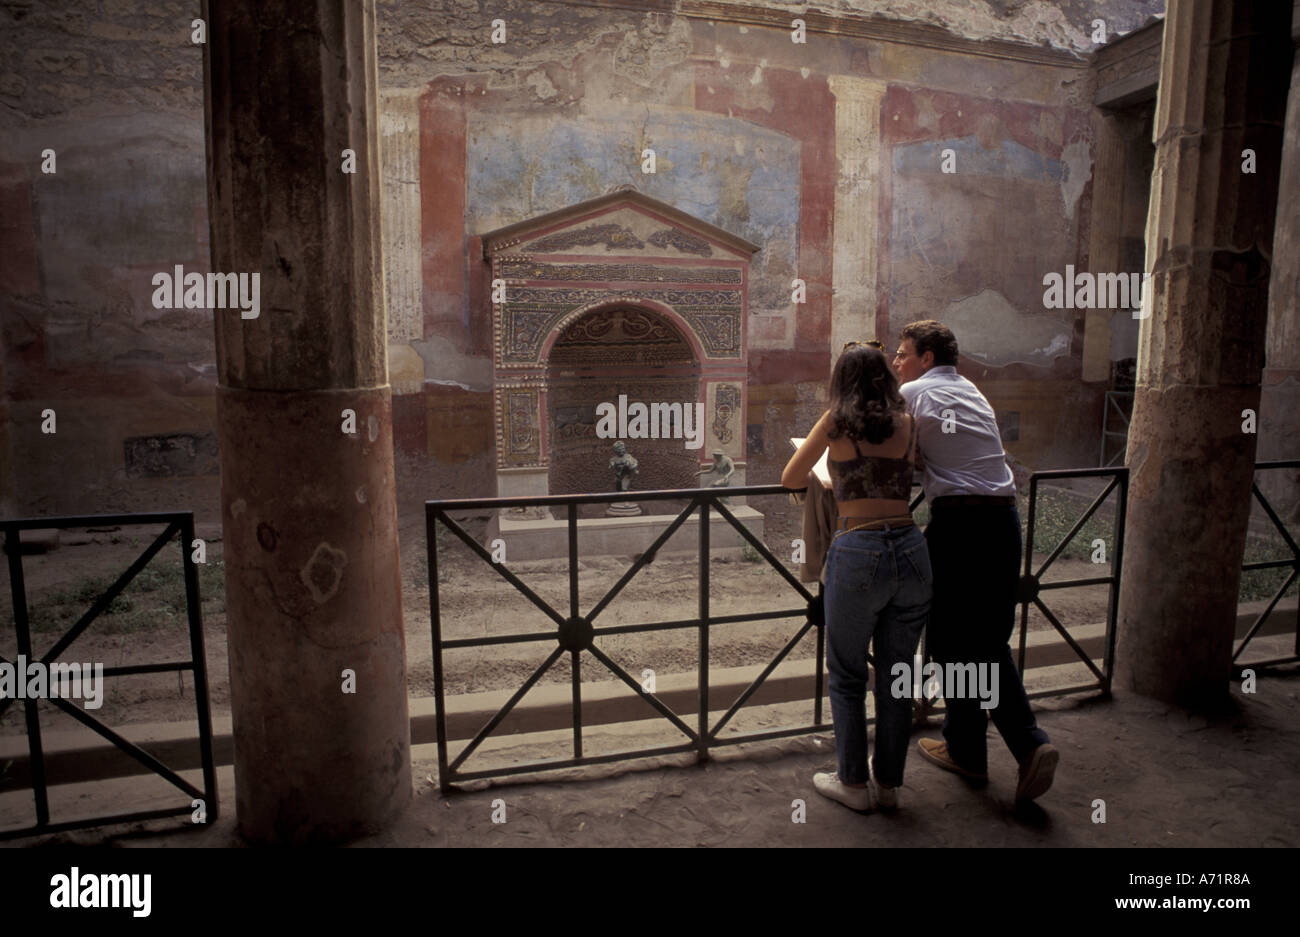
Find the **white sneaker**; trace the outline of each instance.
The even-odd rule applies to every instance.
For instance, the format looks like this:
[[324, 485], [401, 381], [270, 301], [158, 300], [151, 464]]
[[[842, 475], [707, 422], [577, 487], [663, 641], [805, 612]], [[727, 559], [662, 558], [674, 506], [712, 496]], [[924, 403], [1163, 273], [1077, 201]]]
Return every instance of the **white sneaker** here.
[[897, 810], [900, 804], [900, 789], [897, 787], [889, 787], [881, 785], [873, 781], [877, 803], [880, 809], [885, 810]]
[[813, 778], [815, 789], [824, 796], [859, 812], [867, 812], [873, 810], [873, 801], [871, 785], [860, 788], [846, 786], [838, 778], [837, 773], [816, 773]]

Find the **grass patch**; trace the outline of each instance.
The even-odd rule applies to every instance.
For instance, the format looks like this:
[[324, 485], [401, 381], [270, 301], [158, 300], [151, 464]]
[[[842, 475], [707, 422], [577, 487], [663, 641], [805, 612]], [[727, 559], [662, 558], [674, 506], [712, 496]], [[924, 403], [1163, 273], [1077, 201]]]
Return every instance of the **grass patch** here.
[[[1087, 501], [1041, 484], [1038, 488], [1035, 510], [1034, 551], [1039, 553], [1050, 554], [1075, 524], [1091, 502], [1091, 497]], [[1093, 542], [1099, 538], [1105, 542], [1105, 553], [1108, 563], [1115, 549], [1114, 525], [1114, 506], [1119, 494], [1118, 490], [1112, 492], [1068, 543], [1060, 555], [1066, 558], [1090, 560], [1094, 551]], [[1028, 514], [1028, 496], [1018, 496], [1018, 502], [1023, 536], [1027, 538]]]
[[[1288, 568], [1242, 571], [1239, 592], [1239, 602], [1269, 600], [1291, 572]], [[1247, 563], [1293, 559], [1291, 551], [1280, 539], [1272, 540], [1248, 535], [1243, 562]], [[1296, 596], [1300, 585], [1300, 581], [1292, 583], [1284, 596]]]
[[[158, 557], [138, 573], [90, 626], [104, 633], [130, 633], [188, 626], [187, 605], [184, 572], [179, 560]], [[63, 631], [71, 627], [116, 580], [116, 575], [89, 577], [30, 600], [29, 621], [33, 632]], [[218, 558], [197, 566], [200, 596], [204, 614], [222, 613], [225, 609], [223, 562]]]
[[[1067, 533], [1090, 502], [1046, 486], [1039, 486], [1036, 507], [1034, 550], [1040, 553], [1050, 553]], [[1114, 500], [1119, 494], [1113, 491], [1062, 551], [1061, 556], [1086, 560], [1092, 557], [1094, 539], [1105, 540], [1107, 561], [1112, 558], [1115, 544], [1114, 533]], [[1245, 602], [1269, 599], [1285, 580], [1290, 571], [1285, 568], [1245, 572], [1241, 573], [1238, 602]], [[1244, 563], [1292, 559], [1291, 550], [1275, 535], [1270, 538], [1248, 535], [1243, 559]], [[1028, 499], [1022, 496], [1018, 500], [1024, 534], [1027, 527]], [[1300, 583], [1293, 583], [1285, 595], [1296, 596]]]

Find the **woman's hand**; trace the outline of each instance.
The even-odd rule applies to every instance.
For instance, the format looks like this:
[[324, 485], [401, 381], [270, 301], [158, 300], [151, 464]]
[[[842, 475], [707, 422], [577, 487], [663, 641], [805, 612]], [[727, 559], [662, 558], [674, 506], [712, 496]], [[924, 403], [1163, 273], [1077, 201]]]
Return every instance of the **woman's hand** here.
[[799, 490], [806, 489], [808, 475], [816, 465], [829, 444], [828, 430], [831, 412], [827, 410], [814, 426], [803, 443], [788, 462], [781, 476], [781, 484], [787, 488]]

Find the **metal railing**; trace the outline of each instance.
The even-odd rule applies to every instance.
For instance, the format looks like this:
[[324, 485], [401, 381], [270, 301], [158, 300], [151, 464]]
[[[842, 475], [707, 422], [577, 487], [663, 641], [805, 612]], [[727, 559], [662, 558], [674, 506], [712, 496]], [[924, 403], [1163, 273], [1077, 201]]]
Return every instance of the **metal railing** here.
[[[1244, 563], [1241, 568], [1243, 572], [1276, 568], [1289, 568], [1291, 572], [1274, 594], [1233, 653], [1232, 662], [1235, 666], [1241, 654], [1263, 626], [1265, 621], [1300, 573], [1300, 549], [1255, 481], [1252, 479], [1252, 493], [1292, 553], [1290, 559]], [[1248, 667], [1263, 667], [1292, 662], [1300, 660], [1300, 610], [1297, 610], [1296, 648], [1291, 656], [1243, 664]], [[1300, 460], [1284, 460], [1255, 463], [1255, 471], [1287, 469], [1300, 469]]]
[[[822, 597], [811, 593], [719, 500], [727, 496], [788, 495], [789, 490], [777, 485], [747, 487], [431, 501], [425, 504], [440, 788], [447, 793], [456, 782], [651, 756], [695, 751], [702, 761], [711, 747], [792, 736], [834, 729], [823, 718], [825, 636]], [[1097, 675], [1097, 683], [1038, 691], [1031, 699], [1089, 691], [1109, 692], [1115, 645], [1115, 626], [1128, 476], [1127, 468], [1039, 472], [1031, 475], [1024, 575], [1020, 582], [1021, 625], [1019, 667], [1024, 671], [1028, 606], [1035, 603], [1082, 661]], [[442, 524], [499, 576], [512, 585], [555, 624], [555, 630], [472, 638], [444, 639], [439, 596], [437, 524]], [[550, 606], [450, 517], [448, 513], [531, 507], [565, 508], [567, 520], [569, 601], [567, 613]], [[453, 759], [448, 752], [444, 651], [526, 642], [555, 643], [553, 651]], [[608, 591], [583, 615], [578, 586], [578, 506], [623, 501], [683, 501], [690, 501]], [[462, 766], [566, 650], [571, 656], [572, 758], [473, 771], [462, 770]], [[698, 616], [692, 619], [599, 627], [593, 621], [697, 510], [700, 516], [698, 539]], [[586, 651], [687, 737], [684, 743], [597, 756], [583, 755], [581, 653]], [[697, 700], [696, 725], [690, 726], [593, 644], [597, 636], [691, 628], [698, 631]], [[714, 617], [709, 610], [710, 512], [716, 512], [783, 577], [805, 603], [803, 607]], [[714, 625], [802, 616], [806, 621], [721, 717], [709, 723], [709, 628]], [[719, 733], [752, 697], [766, 679], [813, 627], [817, 629], [813, 723], [806, 726], [720, 737]], [[1036, 572], [1031, 572], [1033, 533], [1038, 480], [1106, 476], [1113, 479]], [[1112, 575], [1088, 579], [1041, 582], [1041, 576], [1117, 485], [1120, 489]], [[1103, 670], [1099, 670], [1081, 646], [1037, 595], [1041, 590], [1110, 584]], [[918, 704], [920, 717], [937, 708], [923, 697]], [[913, 510], [924, 500], [918, 495], [910, 504]]]
[[[24, 574], [21, 533], [25, 530], [166, 524], [165, 529], [96, 600], [38, 661], [47, 668], [58, 659], [177, 533], [180, 537], [191, 657], [186, 661], [103, 668], [103, 677], [189, 671], [193, 672], [204, 790], [199, 790], [149, 753], [66, 700], [52, 695], [46, 701], [112, 743], [117, 748], [180, 789], [189, 798], [183, 806], [51, 822], [46, 772], [37, 699], [24, 698], [28, 750], [28, 771], [10, 779], [30, 783], [35, 802], [36, 824], [29, 827], [0, 830], [0, 840], [45, 833], [193, 814], [193, 799], [202, 799], [208, 823], [218, 818], [218, 804], [198, 578], [190, 553], [194, 532], [193, 514], [186, 511], [129, 514], [72, 516], [0, 520], [8, 566], [18, 656], [33, 662], [29, 614]], [[16, 700], [0, 698], [0, 717]], [[0, 663], [15, 664], [0, 657]]]
[[[787, 737], [833, 728], [823, 721], [824, 671], [824, 633], [820, 602], [730, 511], [721, 498], [789, 494], [779, 484], [730, 488], [612, 492], [595, 494], [448, 500], [426, 503], [426, 519], [440, 789], [447, 793], [454, 782], [692, 751], [704, 761], [711, 747]], [[443, 639], [439, 604], [437, 522], [450, 531], [554, 622], [557, 630], [479, 638]], [[447, 512], [522, 507], [566, 508], [567, 520], [569, 605], [567, 615], [548, 604], [501, 563], [494, 563], [490, 553], [449, 516]], [[443, 655], [444, 650], [526, 642], [555, 642], [556, 648], [453, 760], [448, 756]], [[461, 765], [502, 722], [521, 699], [566, 651], [571, 655], [571, 673], [573, 758], [486, 770], [462, 771]], [[578, 579], [578, 505], [618, 502], [683, 501], [689, 502], [611, 588], [585, 614], [581, 612]], [[698, 616], [692, 619], [597, 627], [594, 620], [697, 510], [699, 514], [698, 547]], [[642, 698], [688, 739], [683, 743], [596, 756], [583, 755], [581, 653], [586, 652]], [[689, 725], [594, 644], [600, 636], [690, 628], [698, 631], [697, 710], [695, 727]], [[717, 512], [805, 601], [799, 608], [716, 616], [709, 611], [710, 512]], [[802, 626], [719, 719], [710, 724], [709, 687], [709, 628], [716, 625], [797, 617], [806, 618]], [[718, 736], [723, 729], [806, 634], [816, 626], [817, 649], [812, 724], [793, 728]]]
[[[1116, 462], [1123, 463], [1126, 457], [1128, 435], [1135, 394], [1133, 391], [1112, 391], [1105, 392], [1099, 462], [1100, 467], [1107, 468], [1114, 467]], [[1112, 430], [1112, 414], [1118, 416], [1122, 422], [1122, 430]], [[1108, 441], [1118, 440], [1118, 448], [1108, 456]], [[1120, 404], [1127, 401], [1128, 412]]]
[[[1021, 609], [1017, 667], [1024, 675], [1027, 644], [1029, 605], [1034, 605], [1097, 679], [1095, 683], [1044, 690], [1026, 694], [1032, 699], [1096, 690], [1106, 695], [1110, 694], [1113, 675], [1118, 601], [1122, 565], [1129, 478], [1129, 469], [1122, 467], [1081, 470], [1054, 470], [1035, 472], [1030, 476], [1024, 554], [1024, 572], [1021, 578], [1018, 599]], [[1098, 495], [1037, 569], [1033, 572], [1033, 549], [1039, 481], [1109, 477], [1111, 482]], [[1114, 538], [1110, 575], [1081, 579], [1042, 581], [1043, 575], [1089, 519], [1118, 487], [1119, 495], [1116, 502], [1113, 530]], [[1043, 591], [1105, 584], [1109, 587], [1102, 668], [1098, 669], [1091, 656], [1068, 631], [1040, 597]]]

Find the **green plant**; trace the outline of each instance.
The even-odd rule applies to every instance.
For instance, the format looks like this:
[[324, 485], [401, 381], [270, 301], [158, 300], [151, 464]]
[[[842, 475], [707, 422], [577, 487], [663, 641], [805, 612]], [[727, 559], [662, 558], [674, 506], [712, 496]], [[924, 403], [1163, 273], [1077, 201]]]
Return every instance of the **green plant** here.
[[[1242, 571], [1239, 589], [1239, 601], [1244, 602], [1270, 599], [1291, 572], [1285, 566], [1280, 568], [1246, 571]], [[1294, 556], [1289, 548], [1279, 540], [1248, 536], [1244, 552], [1243, 563], [1289, 560]], [[1284, 595], [1296, 595], [1299, 583], [1293, 583]]]
[[[1033, 549], [1035, 553], [1051, 554], [1084, 512], [1092, 501], [1041, 484], [1037, 492]], [[1114, 524], [1115, 504], [1119, 496], [1117, 491], [1111, 493], [1061, 551], [1061, 557], [1089, 560], [1094, 554], [1094, 541], [1099, 539], [1105, 542], [1105, 553], [1108, 563], [1115, 550]], [[1018, 500], [1023, 534], [1027, 537], [1028, 513], [1028, 497], [1022, 495]]]

